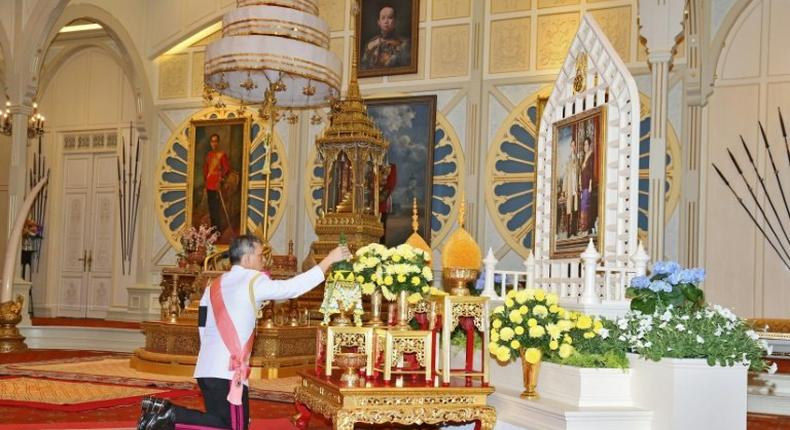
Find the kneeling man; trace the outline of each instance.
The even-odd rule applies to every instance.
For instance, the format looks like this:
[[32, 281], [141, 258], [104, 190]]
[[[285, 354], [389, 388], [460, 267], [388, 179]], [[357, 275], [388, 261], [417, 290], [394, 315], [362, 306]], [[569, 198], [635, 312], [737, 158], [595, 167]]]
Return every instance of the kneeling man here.
[[315, 267], [288, 280], [272, 280], [262, 272], [264, 260], [262, 242], [257, 237], [248, 234], [234, 238], [229, 250], [232, 267], [230, 271], [215, 279], [205, 291], [200, 302], [198, 322], [201, 344], [194, 374], [204, 398], [205, 412], [172, 405], [167, 400], [150, 397], [142, 401], [142, 414], [138, 423], [138, 430], [193, 429], [210, 428], [240, 430], [247, 430], [249, 421], [248, 385], [249, 361], [255, 334], [257, 311], [263, 301], [289, 299], [297, 297], [317, 286], [324, 280], [324, 275], [334, 263], [352, 257], [345, 245], [337, 247]]

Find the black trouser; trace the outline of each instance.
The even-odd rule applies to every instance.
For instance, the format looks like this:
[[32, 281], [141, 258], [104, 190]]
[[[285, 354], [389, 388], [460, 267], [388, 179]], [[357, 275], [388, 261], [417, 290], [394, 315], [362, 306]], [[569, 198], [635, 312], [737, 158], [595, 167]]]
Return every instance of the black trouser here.
[[[226, 379], [214, 378], [197, 378], [198, 384], [203, 395], [206, 412], [204, 413], [199, 411], [178, 406], [174, 406], [175, 410], [175, 414], [176, 424], [188, 424], [226, 429], [231, 429], [231, 415], [230, 404], [227, 399], [230, 385], [230, 381]], [[242, 425], [239, 429], [247, 430], [249, 421], [249, 408], [248, 387], [244, 386], [242, 398], [243, 414], [244, 415]]]
[[223, 211], [221, 198], [219, 190], [206, 190], [207, 194], [207, 200], [209, 212], [210, 220], [212, 226], [216, 227], [218, 232], [222, 233], [222, 215]]

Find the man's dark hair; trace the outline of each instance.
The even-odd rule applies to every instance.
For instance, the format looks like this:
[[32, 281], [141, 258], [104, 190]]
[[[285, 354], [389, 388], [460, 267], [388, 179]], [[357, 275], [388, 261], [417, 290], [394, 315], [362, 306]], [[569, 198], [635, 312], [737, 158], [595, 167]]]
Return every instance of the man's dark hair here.
[[220, 140], [220, 136], [216, 133], [214, 133], [210, 135], [209, 140], [210, 140], [216, 136], [218, 141]]
[[379, 9], [379, 13], [377, 17], [377, 21], [379, 19], [378, 16], [380, 16], [381, 12], [384, 8], [388, 8], [392, 9], [393, 13], [393, 15], [392, 15], [394, 20], [397, 20], [397, 9], [391, 4], [383, 4]]
[[244, 255], [252, 254], [255, 248], [256, 243], [262, 246], [262, 241], [257, 236], [250, 234], [245, 234], [234, 238], [229, 247], [229, 256], [231, 264], [235, 265], [239, 264]]

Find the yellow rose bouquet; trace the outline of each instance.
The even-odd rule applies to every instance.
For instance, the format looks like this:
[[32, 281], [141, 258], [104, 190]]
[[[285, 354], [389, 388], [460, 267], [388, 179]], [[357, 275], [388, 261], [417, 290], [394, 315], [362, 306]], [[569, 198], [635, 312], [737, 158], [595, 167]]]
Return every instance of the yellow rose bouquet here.
[[558, 296], [539, 289], [524, 289], [524, 290], [508, 292], [504, 304], [496, 307], [492, 312], [489, 351], [499, 362], [508, 362], [520, 356], [529, 363], [534, 364], [540, 361], [543, 356], [555, 356], [561, 359], [569, 358], [575, 351], [573, 339], [578, 331], [583, 331], [586, 336], [595, 336], [600, 324], [587, 315], [568, 312], [558, 305]]
[[421, 301], [424, 295], [430, 292], [430, 285], [433, 279], [433, 275], [428, 258], [424, 251], [407, 244], [403, 244], [396, 247], [388, 249], [384, 255], [380, 266], [371, 277], [380, 288], [385, 299], [393, 301], [402, 290], [409, 293], [408, 300], [411, 305]]
[[382, 272], [382, 262], [388, 254], [388, 249], [383, 245], [377, 243], [373, 243], [359, 248], [356, 252], [353, 261], [353, 270], [355, 274], [357, 283], [361, 288], [363, 294], [370, 295], [374, 293], [379, 285], [378, 279]]

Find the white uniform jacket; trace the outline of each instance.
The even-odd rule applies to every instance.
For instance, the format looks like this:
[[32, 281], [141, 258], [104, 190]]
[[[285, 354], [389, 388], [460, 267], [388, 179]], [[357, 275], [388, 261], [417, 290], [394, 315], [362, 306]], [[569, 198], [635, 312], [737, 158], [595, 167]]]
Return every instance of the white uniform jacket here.
[[[320, 267], [316, 266], [309, 270], [288, 280], [273, 280], [264, 274], [258, 277], [253, 287], [255, 307], [252, 306], [249, 290], [249, 284], [253, 277], [261, 272], [234, 265], [229, 272], [221, 276], [221, 291], [224, 302], [239, 337], [240, 345], [244, 345], [255, 327], [258, 307], [266, 300], [281, 300], [295, 298], [317, 286], [324, 280], [324, 274]], [[208, 289], [207, 287], [200, 302], [201, 312], [201, 319], [206, 322], [199, 327], [201, 343], [194, 374], [195, 378], [211, 377], [231, 380], [233, 373], [229, 368], [230, 353], [224, 344], [217, 329]]]

